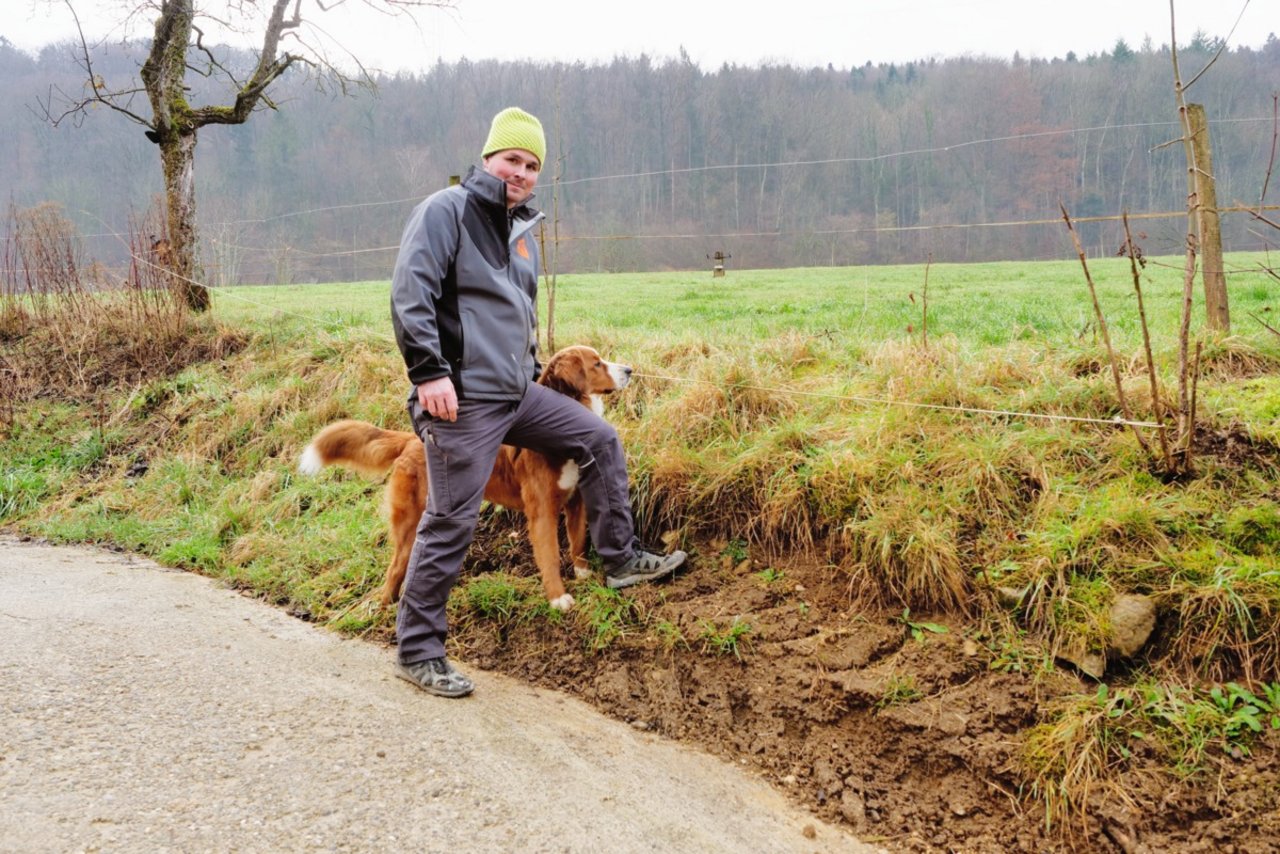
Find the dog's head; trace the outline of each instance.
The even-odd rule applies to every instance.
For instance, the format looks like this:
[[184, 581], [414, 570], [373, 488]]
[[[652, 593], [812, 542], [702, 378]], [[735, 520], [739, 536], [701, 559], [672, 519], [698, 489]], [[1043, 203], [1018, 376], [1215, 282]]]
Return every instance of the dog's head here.
[[630, 366], [604, 361], [596, 350], [588, 346], [576, 345], [559, 350], [545, 366], [538, 382], [561, 393], [579, 400], [585, 405], [592, 406], [592, 398], [625, 388], [629, 382], [633, 370]]

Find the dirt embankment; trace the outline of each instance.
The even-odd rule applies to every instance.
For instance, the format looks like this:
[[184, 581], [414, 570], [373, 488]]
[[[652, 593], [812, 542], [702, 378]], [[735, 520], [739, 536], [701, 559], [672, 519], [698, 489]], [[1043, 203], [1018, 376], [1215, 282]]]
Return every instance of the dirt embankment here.
[[[1095, 851], [1124, 853], [1170, 851], [1277, 852], [1280, 835], [1280, 733], [1269, 729], [1256, 740], [1250, 756], [1208, 756], [1204, 773], [1180, 780], [1158, 756], [1132, 755], [1116, 773], [1119, 787], [1095, 786], [1083, 818], [1059, 818], [1047, 829], [1043, 803], [1028, 791], [1024, 747], [1026, 730], [1045, 720], [1045, 706], [1059, 696], [1095, 694], [1097, 684], [1064, 668], [1039, 673], [1042, 664], [1029, 649], [997, 650], [956, 624], [943, 633], [920, 628], [918, 640], [899, 615], [854, 613], [826, 567], [797, 563], [777, 572], [775, 581], [704, 560], [669, 583], [639, 586], [626, 591], [651, 629], [623, 635], [602, 650], [584, 653], [581, 635], [536, 619], [503, 626], [487, 620], [463, 621], [452, 635], [470, 661], [539, 685], [561, 687], [634, 726], [693, 744], [764, 774], [782, 791], [820, 816], [890, 850], [982, 854]], [[723, 636], [736, 619], [751, 625], [738, 644], [741, 658], [707, 646], [710, 626]], [[682, 641], [671, 646], [651, 626], [667, 623]]]

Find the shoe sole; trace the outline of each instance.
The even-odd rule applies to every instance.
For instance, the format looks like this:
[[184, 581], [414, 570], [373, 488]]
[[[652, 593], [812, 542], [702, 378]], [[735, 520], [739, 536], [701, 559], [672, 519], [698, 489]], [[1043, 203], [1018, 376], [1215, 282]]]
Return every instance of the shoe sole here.
[[684, 562], [665, 570], [649, 573], [632, 575], [619, 578], [612, 578], [606, 577], [606, 586], [611, 589], [621, 589], [641, 583], [662, 579], [674, 573]]
[[397, 665], [394, 672], [399, 678], [432, 695], [449, 698], [458, 698], [466, 696], [472, 693], [474, 689], [474, 685], [462, 690], [452, 690], [440, 688], [433, 685], [426, 685], [416, 679], [406, 670]]

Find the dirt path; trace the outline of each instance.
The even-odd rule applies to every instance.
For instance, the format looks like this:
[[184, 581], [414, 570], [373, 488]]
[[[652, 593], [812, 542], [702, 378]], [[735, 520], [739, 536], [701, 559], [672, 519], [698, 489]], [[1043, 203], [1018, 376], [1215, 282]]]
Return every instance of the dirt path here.
[[390, 675], [390, 652], [371, 643], [345, 641], [193, 574], [165, 570], [140, 559], [84, 548], [50, 547], [0, 537], [0, 851], [133, 850], [420, 850], [609, 852], [869, 852], [875, 850], [792, 805], [765, 783], [722, 761], [640, 732], [598, 714], [579, 701], [472, 668], [477, 693], [462, 702], [429, 697]]

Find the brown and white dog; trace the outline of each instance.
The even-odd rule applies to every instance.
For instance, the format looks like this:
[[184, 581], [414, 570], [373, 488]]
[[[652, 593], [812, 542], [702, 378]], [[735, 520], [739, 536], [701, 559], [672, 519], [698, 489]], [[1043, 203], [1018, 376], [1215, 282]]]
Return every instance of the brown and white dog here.
[[[303, 451], [298, 466], [303, 473], [316, 474], [326, 465], [339, 465], [365, 474], [380, 475], [391, 469], [384, 495], [393, 551], [380, 599], [385, 607], [398, 599], [417, 529], [427, 502], [428, 484], [423, 444], [414, 432], [382, 429], [366, 422], [345, 419], [325, 427]], [[562, 582], [558, 530], [559, 515], [564, 511], [574, 573], [579, 579], [591, 574], [586, 558], [587, 519], [581, 496], [577, 490], [578, 466], [572, 460], [552, 458], [534, 451], [502, 445], [484, 493], [486, 501], [524, 512], [534, 555], [550, 606], [565, 611], [575, 603]], [[604, 361], [595, 349], [585, 346], [570, 346], [556, 353], [544, 368], [537, 382], [575, 399], [603, 416], [603, 396], [628, 385], [633, 368]]]

